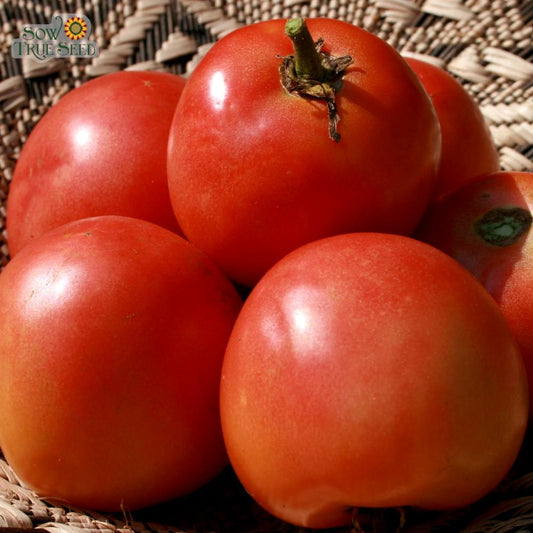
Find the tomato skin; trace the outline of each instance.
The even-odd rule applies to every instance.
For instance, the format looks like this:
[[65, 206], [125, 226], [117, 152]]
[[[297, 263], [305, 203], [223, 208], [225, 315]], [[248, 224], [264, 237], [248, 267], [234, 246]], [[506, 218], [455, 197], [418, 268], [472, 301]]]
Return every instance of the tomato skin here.
[[[515, 244], [507, 246], [496, 246], [485, 242], [475, 230], [476, 221], [491, 209], [512, 206], [520, 207], [533, 214], [533, 173], [527, 172], [500, 171], [477, 179], [437, 202], [428, 210], [415, 234], [416, 237], [440, 249], [457, 260], [475, 276], [495, 299], [514, 332], [523, 355], [531, 389], [533, 385], [533, 237], [529, 229]], [[533, 399], [530, 399], [530, 410], [533, 410]]]
[[437, 117], [426, 93], [407, 63], [388, 45], [368, 32], [342, 21], [318, 18], [306, 20], [313, 39], [324, 38], [324, 49], [335, 56], [350, 54], [355, 61], [346, 71], [342, 88], [337, 96], [340, 142], [336, 143], [328, 137], [328, 121], [325, 103], [290, 95], [281, 85], [279, 73], [280, 57], [293, 54], [292, 43], [284, 34], [284, 19], [260, 22], [232, 32], [214, 45], [189, 78], [177, 108], [169, 139], [168, 164], [171, 201], [177, 218], [187, 238], [209, 254], [233, 280], [251, 286], [279, 259], [294, 248], [312, 240], [334, 234], [368, 229], [404, 233], [412, 231], [426, 206], [434, 185], [440, 152], [440, 134]]
[[25, 143], [14, 171], [7, 204], [7, 228], [9, 236], [9, 250], [12, 257], [32, 239], [55, 227], [73, 220], [100, 215], [121, 215], [148, 220], [176, 232], [181, 233], [170, 204], [166, 173], [166, 148], [169, 130], [175, 108], [185, 84], [185, 79], [179, 76], [158, 72], [133, 72], [123, 71], [96, 78], [67, 93], [39, 121]]
[[108, 511], [123, 511], [157, 503], [187, 493], [209, 480], [227, 464], [218, 411], [218, 394], [222, 359], [227, 339], [242, 303], [233, 286], [207, 258], [180, 236], [147, 222], [124, 217], [104, 216], [69, 223], [36, 239], [13, 258], [0, 275], [0, 446], [8, 461], [23, 481], [45, 498], [62, 504]]
[[499, 154], [486, 121], [476, 101], [454, 77], [443, 69], [422, 60], [406, 57], [408, 63], [415, 72], [429, 95], [439, 118], [442, 138], [442, 150], [436, 190], [434, 196], [438, 198], [458, 188], [471, 179], [484, 174], [500, 171]]
[[408, 237], [381, 234], [361, 233], [332, 237], [303, 246], [278, 262], [257, 284], [245, 302], [229, 341], [222, 370], [221, 393], [221, 423], [230, 460], [246, 490], [271, 513], [294, 524], [314, 528], [333, 527], [350, 523], [353, 507], [390, 507], [406, 505], [434, 509], [445, 509], [469, 504], [492, 489], [505, 475], [519, 451], [527, 423], [527, 385], [522, 360], [511, 332], [493, 300], [477, 281], [453, 260], [437, 250]]

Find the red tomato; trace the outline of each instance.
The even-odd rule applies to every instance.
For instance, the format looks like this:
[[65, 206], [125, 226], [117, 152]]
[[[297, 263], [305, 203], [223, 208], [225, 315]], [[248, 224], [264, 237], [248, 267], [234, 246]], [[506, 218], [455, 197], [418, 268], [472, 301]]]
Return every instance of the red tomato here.
[[227, 464], [219, 420], [218, 397], [221, 366], [225, 347], [241, 302], [233, 286], [208, 259], [180, 236], [150, 223], [126, 217], [105, 216], [72, 222], [43, 235], [22, 249], [0, 274], [0, 446], [8, 461], [23, 481], [45, 498], [68, 505], [105, 510], [135, 509], [187, 493], [209, 480]]
[[12, 179], [7, 205], [7, 225], [10, 255], [14, 256], [29, 241], [48, 230], [70, 221], [91, 216], [113, 214], [145, 219], [180, 233], [170, 204], [166, 173], [166, 148], [171, 120], [185, 82], [182, 77], [160, 72], [119, 72], [97, 78], [71, 91], [46, 113], [33, 130], [23, 148]]
[[486, 121], [476, 101], [455, 78], [444, 70], [427, 62], [408, 57], [406, 60], [415, 72], [430, 96], [440, 121], [442, 140], [442, 151], [435, 197], [440, 197], [459, 187], [476, 176], [500, 170], [499, 155]]
[[274, 20], [258, 23], [236, 30], [216, 43], [191, 75], [178, 105], [170, 133], [168, 163], [171, 200], [180, 225], [188, 238], [211, 256], [231, 278], [245, 285], [253, 285], [270, 266], [295, 247], [315, 239], [338, 233], [366, 230], [406, 233], [412, 231], [424, 210], [434, 186], [440, 151], [440, 134], [436, 114], [426, 93], [407, 63], [384, 41], [356, 26], [337, 20], [316, 18], [307, 21], [312, 37], [324, 39], [323, 51], [334, 56], [351, 56], [353, 60], [344, 73], [342, 85], [336, 96], [339, 142], [332, 140], [328, 133], [328, 112], [326, 102], [289, 93], [280, 82], [281, 57], [293, 54], [293, 44], [284, 32], [285, 20]]
[[237, 319], [224, 358], [221, 386], [221, 420], [228, 454], [236, 472], [248, 492], [267, 510], [288, 522], [313, 528], [349, 525], [354, 507], [385, 507], [408, 506], [443, 509], [466, 505], [486, 494], [504, 477], [517, 456], [527, 425], [528, 392], [523, 363], [512, 333], [494, 301], [473, 276], [445, 254], [417, 240], [395, 235], [360, 233], [327, 238], [301, 247], [278, 262], [253, 289]]
[[[474, 274], [496, 300], [514, 332], [522, 351], [528, 373], [530, 388], [533, 389], [533, 235], [530, 230], [533, 210], [533, 173], [523, 172], [505, 172], [501, 171], [478, 179], [438, 202], [429, 209], [416, 234], [417, 237], [434, 245], [453, 257]], [[533, 394], [529, 406], [533, 412]]]

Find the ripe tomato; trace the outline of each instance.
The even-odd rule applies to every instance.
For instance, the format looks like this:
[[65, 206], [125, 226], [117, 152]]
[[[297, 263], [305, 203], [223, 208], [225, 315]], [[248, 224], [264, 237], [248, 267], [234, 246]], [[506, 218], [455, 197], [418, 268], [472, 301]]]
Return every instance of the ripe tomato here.
[[72, 222], [47, 233], [26, 246], [0, 273], [0, 445], [7, 459], [24, 482], [46, 498], [68, 505], [105, 510], [132, 509], [159, 502], [193, 490], [218, 473], [227, 463], [220, 427], [218, 400], [220, 373], [225, 346], [241, 303], [234, 287], [218, 269], [182, 237], [148, 222], [124, 217], [106, 216]]
[[7, 204], [7, 225], [10, 255], [14, 256], [29, 241], [48, 230], [75, 219], [107, 214], [122, 215], [149, 220], [174, 231], [180, 232], [170, 204], [166, 173], [166, 149], [169, 130], [175, 108], [185, 83], [183, 77], [159, 72], [119, 72], [97, 78], [66, 94], [37, 124], [24, 145], [14, 172]]
[[[417, 237], [434, 245], [453, 257], [474, 274], [496, 300], [515, 334], [523, 354], [531, 388], [533, 390], [533, 235], [530, 230], [533, 210], [533, 173], [523, 172], [506, 172], [502, 171], [480, 178], [465, 186], [433, 205], [428, 211], [416, 233]], [[533, 394], [529, 407], [533, 411]]]
[[435, 197], [440, 197], [459, 187], [470, 179], [483, 174], [500, 171], [499, 155], [487, 123], [476, 101], [454, 77], [441, 68], [424, 61], [407, 57], [406, 60], [415, 72], [430, 96], [440, 121], [442, 140], [442, 151]]
[[421, 242], [398, 235], [361, 233], [331, 237], [305, 245], [279, 261], [257, 284], [246, 301], [231, 334], [223, 364], [221, 387], [221, 415], [224, 438], [232, 465], [247, 491], [265, 508], [282, 519], [310, 528], [331, 527], [350, 523], [353, 507], [413, 506], [439, 510], [466, 505], [487, 493], [503, 478], [517, 456], [527, 425], [528, 391], [522, 360], [511, 331], [494, 301], [473, 276], [445, 254]]
[[[304, 97], [285, 89], [280, 78], [280, 65], [284, 73], [293, 72], [287, 58], [294, 54], [292, 41], [284, 32], [285, 20], [273, 20], [257, 23], [237, 30], [216, 42], [191, 75], [177, 107], [169, 139], [168, 166], [171, 201], [177, 218], [187, 238], [207, 252], [231, 278], [245, 285], [253, 285], [265, 271], [284, 255], [301, 244], [333, 234], [365, 230], [407, 233], [413, 230], [424, 210], [434, 186], [440, 153], [440, 135], [437, 116], [426, 93], [407, 63], [384, 41], [356, 26], [336, 19], [308, 19], [307, 24], [314, 39], [324, 38], [322, 51], [337, 57], [345, 68], [344, 75], [333, 84], [338, 89], [334, 101], [339, 116], [338, 131], [341, 140], [335, 141], [335, 119], [328, 116], [328, 103], [317, 98]], [[321, 95], [326, 95], [325, 82], [313, 88]], [[352, 57], [353, 63], [346, 66], [346, 54]], [[305, 86], [305, 80], [289, 82]], [[317, 53], [310, 37], [312, 52]]]

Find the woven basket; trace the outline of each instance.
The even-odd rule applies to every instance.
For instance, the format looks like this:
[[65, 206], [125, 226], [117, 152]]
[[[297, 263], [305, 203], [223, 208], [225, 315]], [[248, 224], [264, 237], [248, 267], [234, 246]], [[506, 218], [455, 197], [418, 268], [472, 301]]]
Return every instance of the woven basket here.
[[[422, 56], [454, 74], [476, 99], [489, 124], [500, 154], [502, 170], [533, 170], [533, 0], [138, 0], [48, 0], [39, 3], [21, 0], [0, 0], [0, 249], [0, 271], [8, 261], [7, 238], [5, 227], [5, 205], [13, 169], [22, 146], [33, 127], [46, 111], [68, 91], [93, 77], [121, 69], [156, 69], [187, 75], [215, 41], [240, 26], [265, 19], [302, 15], [306, 17], [325, 16], [342, 19], [368, 29], [388, 42], [405, 55]], [[303, 531], [278, 521], [259, 508], [246, 494], [230, 469], [199, 491], [182, 499], [131, 514], [105, 515], [49, 504], [22, 485], [8, 464], [0, 457], [0, 528], [64, 530], [70, 533], [88, 531], [159, 531], [233, 533]], [[407, 511], [405, 531], [462, 531], [473, 533], [533, 532], [533, 462], [530, 452], [531, 438], [530, 434], [514, 467], [507, 478], [488, 496], [469, 508], [444, 513]], [[92, 39], [98, 43], [100, 55], [91, 59], [67, 58], [41, 63], [26, 59], [14, 59], [11, 54], [11, 41], [19, 37], [23, 24], [48, 24], [55, 13], [85, 14], [93, 23]], [[382, 516], [379, 522], [382, 531], [395, 531], [399, 516], [390, 510], [389, 522]], [[363, 530], [365, 521], [371, 523], [375, 513], [360, 511], [356, 526], [337, 531]]]

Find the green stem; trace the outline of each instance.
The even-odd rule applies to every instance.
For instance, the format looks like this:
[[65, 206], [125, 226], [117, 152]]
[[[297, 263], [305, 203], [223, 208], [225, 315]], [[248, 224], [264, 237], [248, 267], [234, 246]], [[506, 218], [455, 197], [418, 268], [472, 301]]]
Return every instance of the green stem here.
[[309, 31], [304, 19], [299, 18], [291, 18], [287, 20], [285, 28], [286, 35], [291, 39], [294, 49], [294, 67], [296, 76], [302, 79], [314, 80], [320, 82], [327, 81], [331, 73], [323, 64], [323, 57], [318, 51], [315, 43]]
[[336, 104], [336, 96], [342, 87], [343, 77], [346, 69], [353, 61], [349, 55], [337, 57], [328, 54], [322, 51], [323, 39], [314, 42], [303, 18], [291, 18], [286, 22], [285, 29], [286, 34], [292, 41], [295, 54], [283, 57], [279, 70], [282, 85], [290, 93], [301, 97], [321, 100], [326, 103], [328, 116], [328, 126], [329, 137], [336, 142], [340, 142], [340, 135], [337, 130], [337, 125], [340, 119]]

